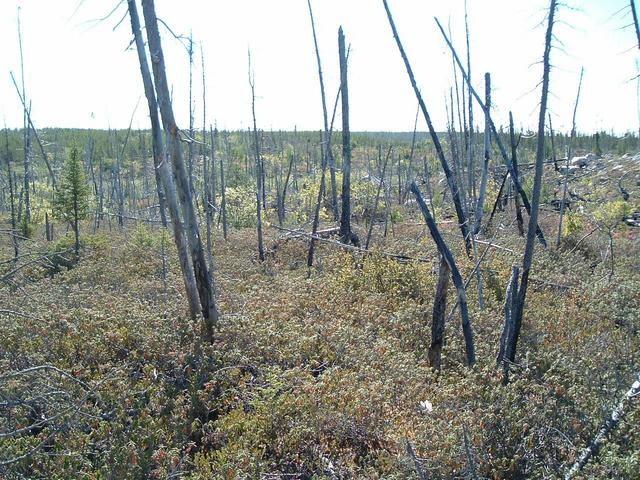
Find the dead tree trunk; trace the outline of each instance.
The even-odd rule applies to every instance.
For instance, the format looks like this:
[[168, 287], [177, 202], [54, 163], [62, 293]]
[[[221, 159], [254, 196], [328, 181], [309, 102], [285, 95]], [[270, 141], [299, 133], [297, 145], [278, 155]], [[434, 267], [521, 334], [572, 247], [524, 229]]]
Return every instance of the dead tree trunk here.
[[550, 56], [553, 26], [557, 4], [557, 0], [551, 0], [548, 18], [548, 22], [545, 39], [545, 48], [543, 58], [543, 72], [542, 89], [537, 137], [536, 161], [531, 208], [522, 269], [522, 276], [516, 303], [513, 314], [514, 318], [514, 327], [513, 338], [508, 347], [508, 359], [511, 363], [515, 361], [516, 348], [521, 327], [526, 296], [535, 243], [535, 234], [538, 218], [544, 163], [544, 133], [547, 102], [549, 86]]
[[441, 255], [438, 274], [438, 278], [432, 313], [431, 343], [428, 354], [429, 363], [432, 368], [440, 371], [441, 363], [441, 353], [443, 345], [447, 304], [447, 293], [451, 272], [444, 257]]
[[322, 141], [324, 137], [321, 133], [321, 153], [322, 163], [321, 170], [320, 185], [317, 200], [314, 211], [312, 230], [312, 236], [309, 243], [309, 247], [307, 259], [307, 266], [309, 269], [313, 266], [313, 262], [315, 250], [315, 238], [319, 225], [320, 210], [326, 186], [326, 178], [327, 157], [324, 150], [324, 145]]
[[21, 70], [22, 95], [23, 103], [23, 129], [24, 167], [23, 188], [24, 196], [25, 218], [24, 216], [25, 225], [29, 225], [31, 222], [30, 195], [30, 172], [31, 168], [30, 163], [31, 148], [30, 141], [30, 129], [28, 121], [29, 113], [30, 108], [27, 107], [27, 99], [25, 91], [24, 69], [23, 50], [20, 17], [20, 9], [18, 9], [17, 20], [19, 47]]
[[558, 172], [559, 170], [556, 153], [555, 144], [554, 131], [552, 126], [552, 122], [550, 113], [548, 114], [549, 124], [550, 133], [551, 149], [551, 154], [554, 166], [555, 171]]
[[[496, 360], [496, 368], [499, 368], [504, 363], [504, 357], [512, 335], [514, 330], [513, 325], [513, 315], [518, 288], [519, 267], [514, 265], [512, 268], [512, 274], [506, 289], [504, 312], [504, 324], [499, 346], [499, 351]], [[505, 363], [505, 377], [506, 379], [507, 368]]]
[[340, 76], [341, 80], [340, 84], [342, 109], [342, 124], [343, 156], [342, 171], [343, 175], [342, 182], [342, 203], [340, 227], [340, 235], [343, 243], [359, 245], [358, 237], [352, 233], [351, 226], [351, 178], [351, 142], [349, 120], [349, 104], [348, 89], [347, 66], [345, 43], [342, 27], [340, 27], [338, 33]]
[[262, 164], [260, 152], [260, 143], [257, 128], [255, 110], [255, 84], [251, 64], [250, 50], [248, 54], [249, 68], [249, 83], [251, 91], [252, 101], [253, 134], [254, 138], [255, 169], [256, 181], [256, 206], [257, 222], [256, 227], [257, 231], [258, 251], [260, 262], [265, 260], [263, 241], [261, 203], [264, 185], [263, 179]]
[[[368, 231], [365, 244], [365, 250], [368, 250], [370, 242], [372, 236], [373, 226], [376, 218], [379, 201], [381, 190], [383, 187], [388, 161], [392, 151], [392, 147], [390, 145], [384, 162], [384, 164], [380, 172], [380, 177], [373, 209], [370, 218]], [[381, 147], [379, 147], [379, 155], [381, 152]]]
[[49, 173], [51, 180], [53, 189], [56, 190], [57, 186], [55, 174], [49, 161], [46, 153], [44, 147], [31, 118], [30, 112], [26, 105], [25, 101], [16, 82], [12, 72], [10, 72], [10, 75], [15, 88], [24, 110], [27, 120], [29, 126], [33, 132], [40, 149], [41, 154]]
[[8, 131], [5, 125], [4, 134], [5, 132], [5, 159], [7, 166], [7, 174], [9, 185], [10, 204], [11, 212], [11, 237], [14, 250], [14, 259], [18, 259], [19, 251], [18, 241], [16, 235], [17, 222], [16, 217], [15, 194], [15, 185], [11, 166], [12, 160], [11, 152], [9, 148]]
[[[474, 119], [473, 112], [473, 107], [472, 94], [469, 89], [467, 89], [468, 97], [468, 133], [467, 153], [469, 182], [468, 191], [471, 199], [475, 198], [476, 193], [475, 186], [474, 143], [474, 127], [473, 123]], [[471, 79], [470, 42], [469, 25], [468, 20], [467, 1], [465, 0], [464, 4], [465, 18], [465, 30], [467, 61], [467, 73]]]
[[[221, 211], [223, 227], [223, 236], [225, 240], [227, 240], [228, 230], [227, 221], [226, 198], [226, 190], [225, 171], [223, 161], [223, 155], [220, 155], [220, 168], [221, 190]], [[231, 156], [231, 151], [228, 136], [228, 132], [224, 132], [224, 136], [227, 158], [227, 162], [229, 163]]]
[[202, 312], [193, 267], [189, 257], [189, 248], [180, 214], [175, 186], [166, 155], [158, 111], [158, 106], [140, 27], [140, 23], [135, 0], [128, 0], [128, 6], [132, 29], [134, 35], [142, 79], [149, 110], [152, 130], [152, 147], [156, 180], [162, 186], [163, 196], [166, 200], [174, 232], [174, 237], [190, 309], [191, 318], [195, 319]]
[[[517, 151], [518, 142], [516, 142], [513, 118], [512, 112], [510, 110], [509, 115], [510, 126], [509, 124], [511, 152], [511, 159], [513, 166], [514, 173], [517, 177], [519, 174], [518, 170]], [[524, 225], [519, 196], [515, 195], [515, 203], [517, 227], [520, 236], [524, 236]], [[515, 179], [519, 181], [519, 177]]]
[[[518, 193], [521, 197], [526, 210], [531, 216], [531, 205], [521, 184], [516, 180], [517, 176], [514, 174], [513, 167], [495, 124], [491, 118], [489, 111], [471, 84], [467, 74], [462, 65], [452, 44], [437, 18], [435, 20], [446, 43], [453, 53], [454, 58], [460, 69], [470, 91], [478, 104], [488, 118], [491, 129], [506, 167], [514, 180], [514, 184]], [[543, 246], [546, 247], [546, 241], [542, 231], [537, 224], [535, 228], [536, 235]]]
[[202, 314], [204, 318], [204, 335], [208, 340], [212, 340], [214, 328], [218, 320], [218, 312], [215, 299], [215, 287], [207, 265], [203, 246], [200, 238], [197, 215], [192, 201], [188, 176], [182, 156], [179, 137], [179, 130], [174, 119], [160, 38], [153, 0], [143, 0], [142, 4], [152, 65], [155, 81], [155, 85], [159, 109], [169, 144], [169, 149], [177, 185], [177, 193], [181, 203], [184, 216], [185, 225]]
[[467, 255], [471, 256], [472, 248], [471, 240], [469, 234], [469, 225], [463, 208], [457, 183], [445, 158], [443, 149], [428, 112], [416, 82], [407, 56], [402, 45], [386, 0], [383, 0], [384, 7], [395, 39], [406, 68], [408, 75], [424, 116], [439, 159], [447, 180], [456, 211], [460, 230], [464, 239]]
[[[485, 114], [484, 150], [484, 159], [478, 199], [475, 211], [475, 219], [474, 234], [476, 235], [480, 232], [482, 221], [487, 182], [491, 143], [491, 132], [488, 120], [488, 114]], [[485, 74], [485, 104], [487, 108], [488, 112], [491, 107], [491, 80], [490, 75], [487, 71]]]
[[562, 236], [562, 227], [565, 207], [568, 188], [569, 162], [572, 155], [572, 149], [576, 134], [576, 117], [584, 71], [584, 66], [581, 70], [577, 94], [572, 117], [572, 127], [569, 140], [567, 154], [567, 163], [564, 176], [563, 187], [563, 195], [560, 207], [558, 231], [557, 235], [556, 248], [559, 247]]
[[441, 235], [434, 220], [433, 219], [418, 187], [414, 181], [411, 185], [411, 191], [415, 196], [428, 228], [433, 239], [440, 253], [446, 262], [451, 272], [453, 282], [457, 292], [458, 302], [460, 307], [462, 328], [465, 341], [466, 361], [468, 366], [472, 366], [475, 362], [475, 352], [472, 327], [469, 317], [464, 281], [458, 269], [452, 254]]
[[323, 113], [324, 126], [323, 137], [322, 141], [324, 145], [324, 155], [327, 157], [325, 163], [329, 166], [330, 170], [332, 192], [331, 193], [331, 204], [334, 221], [338, 221], [337, 190], [335, 172], [335, 168], [331, 151], [329, 127], [328, 114], [326, 103], [326, 99], [323, 76], [319, 51], [316, 34], [314, 18], [310, 0], [307, 0], [311, 22], [314, 45], [318, 69]]
[[589, 461], [592, 457], [596, 455], [606, 440], [609, 433], [617, 426], [624, 414], [625, 407], [627, 403], [640, 394], [640, 374], [613, 411], [603, 426], [598, 432], [591, 444], [585, 449], [578, 459], [565, 476], [565, 480], [569, 480], [579, 472]]
[[630, 8], [632, 13], [634, 28], [635, 26], [635, 31], [638, 44], [638, 48], [640, 49], [640, 29], [637, 12], [636, 9], [634, 0], [630, 0]]

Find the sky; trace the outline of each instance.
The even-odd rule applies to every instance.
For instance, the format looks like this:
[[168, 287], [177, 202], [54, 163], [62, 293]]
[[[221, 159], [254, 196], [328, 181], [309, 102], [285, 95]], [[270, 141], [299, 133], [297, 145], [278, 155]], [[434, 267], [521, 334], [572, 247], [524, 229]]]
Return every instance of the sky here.
[[[20, 59], [17, 22], [18, 10], [22, 29], [25, 87], [35, 127], [126, 128], [133, 117], [132, 128], [150, 128], [135, 49], [129, 48], [132, 36], [124, 0], [4, 0], [0, 2], [0, 117], [10, 128], [22, 127], [22, 108], [9, 74], [13, 72], [20, 85]], [[323, 123], [318, 75], [307, 2], [303, 0], [156, 0], [156, 13], [177, 35], [192, 36], [195, 46], [193, 73], [193, 93], [196, 127], [203, 128], [201, 55], [204, 59], [207, 122], [228, 130], [251, 126], [251, 96], [248, 80], [247, 52], [250, 48], [255, 78], [257, 124], [264, 130], [321, 130]], [[585, 133], [603, 130], [620, 133], [639, 131], [636, 67], [639, 52], [632, 22], [627, 0], [567, 0], [571, 8], [561, 7], [556, 25], [549, 108], [555, 130], [569, 131], [581, 67], [586, 69], [576, 119], [578, 130]], [[417, 102], [389, 26], [381, 0], [312, 0], [328, 103], [331, 110], [339, 85], [337, 33], [341, 24], [351, 49], [349, 60], [350, 123], [353, 131], [413, 131]], [[537, 122], [545, 28], [544, 21], [549, 0], [467, 0], [471, 45], [472, 81], [479, 93], [484, 91], [484, 72], [491, 72], [493, 115], [497, 123], [505, 126], [511, 109], [518, 129], [535, 129]], [[454, 44], [461, 55], [466, 55], [464, 32], [464, 0], [387, 0], [436, 130], [446, 129], [445, 100], [454, 84], [451, 56], [432, 17], [451, 27]], [[189, 127], [189, 65], [186, 47], [161, 25], [162, 40], [177, 120], [181, 128]], [[474, 123], [483, 129], [483, 119], [476, 105]], [[421, 117], [417, 129], [427, 128]]]

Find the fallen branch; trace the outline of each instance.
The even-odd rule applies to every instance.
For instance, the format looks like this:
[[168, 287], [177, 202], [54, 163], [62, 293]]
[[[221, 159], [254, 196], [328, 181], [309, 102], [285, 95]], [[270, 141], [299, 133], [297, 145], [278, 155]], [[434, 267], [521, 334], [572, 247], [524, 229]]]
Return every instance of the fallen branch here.
[[587, 447], [565, 476], [565, 480], [569, 480], [583, 468], [593, 456], [597, 455], [598, 451], [605, 441], [607, 436], [617, 425], [624, 414], [625, 404], [630, 401], [640, 393], [640, 373], [636, 380], [611, 414], [610, 418], [606, 420], [604, 425], [597, 434], [589, 447]]
[[341, 242], [325, 238], [319, 235], [315, 235], [299, 230], [294, 230], [274, 225], [270, 226], [279, 230], [291, 233], [296, 235], [288, 238], [307, 238], [323, 242], [340, 248], [365, 254], [378, 255], [387, 258], [393, 259], [403, 263], [414, 261], [427, 263], [431, 263], [435, 260], [422, 257], [412, 257], [405, 255], [392, 253], [381, 251], [374, 251], [363, 248], [341, 243]]

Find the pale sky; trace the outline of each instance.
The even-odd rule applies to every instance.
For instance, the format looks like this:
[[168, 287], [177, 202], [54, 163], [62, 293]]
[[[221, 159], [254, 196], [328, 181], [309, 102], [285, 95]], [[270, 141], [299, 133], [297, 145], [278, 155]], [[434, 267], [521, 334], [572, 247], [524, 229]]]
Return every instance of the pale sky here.
[[[26, 89], [36, 127], [126, 128], [136, 103], [141, 99], [132, 127], [149, 128], [148, 114], [135, 51], [127, 48], [132, 37], [128, 17], [114, 30], [126, 11], [125, 0], [105, 22], [92, 21], [108, 14], [120, 0], [1, 0], [0, 11], [0, 114], [9, 127], [22, 126], [21, 107], [10, 78], [10, 70], [21, 81], [16, 17], [19, 6], [22, 26]], [[207, 122], [229, 129], [246, 128], [251, 122], [251, 100], [247, 77], [247, 49], [251, 48], [256, 85], [258, 126], [267, 130], [319, 130], [323, 125], [316, 63], [306, 0], [156, 0], [157, 13], [176, 33], [188, 36], [192, 30], [195, 43], [194, 91], [196, 127], [202, 127], [200, 45], [204, 49], [207, 102]], [[622, 27], [632, 22], [628, 9], [615, 14], [629, 3], [625, 0], [568, 0], [576, 10], [561, 8], [554, 33], [562, 43], [552, 53], [551, 95], [549, 105], [556, 130], [569, 130], [580, 70], [584, 65], [585, 75], [577, 119], [578, 131], [613, 130], [619, 133], [638, 130], [637, 95], [635, 78], [638, 55], [634, 29]], [[349, 61], [350, 120], [353, 131], [412, 131], [417, 104], [380, 0], [312, 0], [327, 92], [327, 103], [332, 107], [339, 81], [337, 30], [342, 25], [352, 52]], [[517, 126], [533, 129], [537, 122], [544, 30], [545, 0], [468, 0], [473, 81], [482, 92], [484, 71], [492, 74], [495, 121], [505, 125], [509, 109], [513, 110]], [[450, 19], [455, 47], [464, 55], [464, 1], [388, 0], [398, 29], [437, 130], [446, 129], [444, 100], [452, 83], [451, 57], [432, 17], [437, 16], [445, 25]], [[188, 62], [186, 50], [161, 26], [169, 80], [173, 88], [175, 111], [180, 128], [188, 127]], [[483, 128], [479, 109], [475, 107], [475, 123]], [[421, 119], [419, 129], [427, 128]]]

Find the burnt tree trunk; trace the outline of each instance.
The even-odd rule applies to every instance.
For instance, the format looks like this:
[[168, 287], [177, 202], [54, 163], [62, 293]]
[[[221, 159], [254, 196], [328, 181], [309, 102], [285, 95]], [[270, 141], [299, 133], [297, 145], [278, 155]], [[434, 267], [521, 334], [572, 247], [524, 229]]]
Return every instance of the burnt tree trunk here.
[[440, 370], [441, 364], [441, 352], [443, 347], [447, 302], [447, 293], [451, 272], [445, 258], [441, 255], [438, 274], [438, 278], [432, 313], [431, 344], [429, 348], [428, 357], [430, 366], [436, 370]]
[[[479, 194], [477, 204], [475, 210], [475, 219], [474, 234], [478, 234], [481, 228], [486, 191], [489, 163], [490, 159], [491, 137], [491, 132], [488, 120], [488, 114], [485, 114], [484, 148], [484, 159], [481, 177]], [[488, 112], [491, 107], [491, 78], [488, 72], [485, 75], [485, 104], [487, 108]]]
[[[516, 176], [516, 180], [519, 181], [518, 174], [517, 147], [518, 142], [516, 142], [513, 118], [512, 112], [509, 112], [509, 129], [510, 135], [511, 157], [514, 173]], [[524, 225], [519, 195], [515, 195], [515, 202], [517, 226], [519, 235], [524, 237]]]
[[435, 222], [432, 217], [420, 191], [415, 182], [411, 183], [411, 191], [415, 196], [428, 228], [433, 239], [440, 253], [446, 262], [451, 272], [452, 280], [457, 292], [458, 302], [460, 307], [462, 328], [465, 342], [466, 360], [468, 366], [472, 366], [475, 362], [475, 352], [472, 326], [469, 318], [465, 287], [464, 282], [455, 262], [454, 258], [439, 231]]
[[343, 156], [342, 171], [343, 175], [342, 182], [342, 202], [340, 228], [340, 233], [341, 241], [347, 244], [351, 243], [357, 246], [359, 242], [356, 236], [352, 232], [351, 225], [351, 142], [349, 120], [349, 104], [348, 89], [347, 64], [345, 44], [345, 40], [342, 28], [341, 26], [338, 33], [340, 76], [341, 101], [342, 107], [342, 130]]

